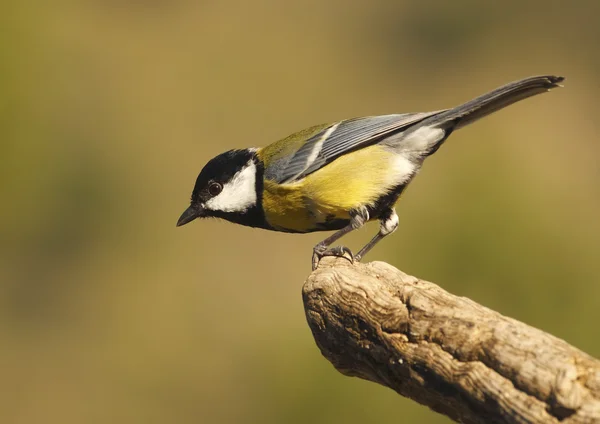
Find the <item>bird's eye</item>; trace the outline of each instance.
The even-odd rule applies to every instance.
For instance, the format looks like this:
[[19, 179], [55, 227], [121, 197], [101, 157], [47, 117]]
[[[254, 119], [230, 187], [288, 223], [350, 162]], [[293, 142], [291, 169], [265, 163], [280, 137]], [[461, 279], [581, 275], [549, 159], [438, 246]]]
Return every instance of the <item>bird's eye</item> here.
[[208, 190], [211, 196], [215, 196], [221, 193], [221, 192], [223, 188], [221, 184], [216, 182], [214, 182], [209, 185]]

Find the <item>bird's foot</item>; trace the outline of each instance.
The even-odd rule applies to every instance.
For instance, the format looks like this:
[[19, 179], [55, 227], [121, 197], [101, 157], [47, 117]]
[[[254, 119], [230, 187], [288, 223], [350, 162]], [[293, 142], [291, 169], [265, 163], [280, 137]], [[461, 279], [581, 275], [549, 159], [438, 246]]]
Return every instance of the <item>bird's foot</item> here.
[[355, 260], [355, 257], [350, 249], [344, 246], [336, 246], [332, 248], [328, 248], [324, 246], [316, 246], [313, 251], [312, 263], [312, 267], [313, 271], [317, 268], [320, 261], [323, 257], [328, 256], [342, 257], [348, 260], [353, 264]]

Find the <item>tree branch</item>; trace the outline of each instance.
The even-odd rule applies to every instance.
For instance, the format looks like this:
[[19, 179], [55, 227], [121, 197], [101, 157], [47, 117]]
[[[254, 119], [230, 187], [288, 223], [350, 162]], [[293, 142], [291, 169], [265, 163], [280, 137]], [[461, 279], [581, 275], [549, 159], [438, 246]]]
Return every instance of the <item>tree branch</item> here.
[[484, 307], [466, 298], [454, 296], [436, 285], [407, 275], [383, 262], [352, 265], [344, 258], [324, 258], [318, 269], [311, 274], [303, 287], [303, 297], [307, 320], [317, 344], [324, 356], [344, 375], [358, 377], [384, 385], [458, 422], [479, 424], [504, 423], [600, 423], [600, 362], [562, 340]]

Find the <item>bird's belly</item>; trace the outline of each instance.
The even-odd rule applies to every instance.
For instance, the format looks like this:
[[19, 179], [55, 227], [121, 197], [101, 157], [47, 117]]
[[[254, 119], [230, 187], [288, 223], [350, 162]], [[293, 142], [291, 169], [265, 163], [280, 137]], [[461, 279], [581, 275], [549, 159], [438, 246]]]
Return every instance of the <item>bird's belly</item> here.
[[301, 187], [296, 185], [288, 184], [281, 185], [265, 179], [262, 200], [262, 205], [266, 222], [275, 230], [293, 232], [309, 232], [314, 231], [315, 223], [310, 214], [310, 211], [306, 208]]
[[375, 145], [344, 155], [301, 180], [293, 183], [280, 185], [266, 181], [263, 196], [263, 207], [267, 222], [275, 228], [290, 231], [305, 232], [336, 229], [350, 220], [350, 211], [362, 206], [372, 206], [380, 199], [404, 183], [408, 183], [416, 170], [415, 165], [408, 159], [381, 146]]

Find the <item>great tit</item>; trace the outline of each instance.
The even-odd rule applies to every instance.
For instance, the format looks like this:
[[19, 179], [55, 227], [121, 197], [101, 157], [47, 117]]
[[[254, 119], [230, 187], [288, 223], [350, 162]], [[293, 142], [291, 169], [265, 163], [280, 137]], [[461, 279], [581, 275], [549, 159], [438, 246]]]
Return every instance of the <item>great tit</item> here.
[[[231, 150], [215, 157], [206, 164], [197, 178], [191, 197], [191, 204], [178, 219], [177, 226], [181, 226], [198, 218], [217, 217], [238, 224], [270, 230], [292, 233], [338, 230], [314, 247], [312, 259], [313, 270], [317, 267], [320, 258], [326, 255], [342, 256], [347, 253], [350, 259], [358, 261], [380, 241], [397, 229], [399, 221], [394, 207], [402, 193], [421, 167], [425, 158], [435, 153], [452, 132], [496, 111], [521, 100], [559, 87], [564, 78], [559, 76], [535, 76], [510, 83], [454, 108], [431, 112], [395, 114], [350, 119], [311, 127], [293, 134], [266, 147]], [[380, 220], [380, 230], [356, 255], [344, 246], [329, 249], [330, 245], [346, 234], [361, 227], [370, 220]]]

